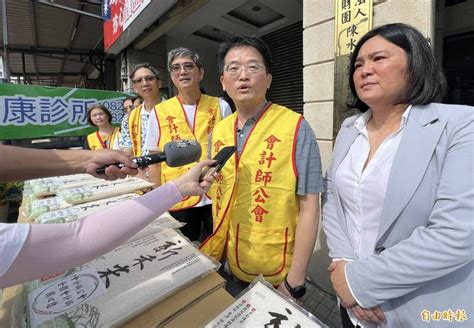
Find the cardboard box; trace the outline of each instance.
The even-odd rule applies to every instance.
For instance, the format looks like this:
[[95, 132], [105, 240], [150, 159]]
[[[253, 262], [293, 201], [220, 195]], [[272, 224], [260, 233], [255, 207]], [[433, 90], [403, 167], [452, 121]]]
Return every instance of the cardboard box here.
[[23, 285], [17, 285], [4, 289], [0, 304], [1, 305], [0, 310], [0, 327], [12, 327], [14, 326], [11, 321], [13, 309], [14, 309], [15, 302], [18, 302], [17, 297], [20, 297], [20, 295], [23, 291]]
[[[174, 328], [191, 327], [202, 327], [236, 300], [224, 289], [225, 285], [225, 280], [218, 274], [214, 272], [184, 289], [169, 297], [131, 320], [122, 326], [127, 328], [138, 327], [142, 328], [153, 327]], [[12, 327], [12, 314], [13, 306], [23, 289], [23, 285], [19, 285], [4, 290], [3, 297], [3, 303], [0, 309], [0, 327]]]
[[217, 273], [215, 272], [183, 289], [134, 318], [121, 326], [126, 328], [139, 327], [201, 327], [209, 321], [226, 307], [234, 301], [231, 295], [224, 290], [225, 280]]
[[169, 328], [183, 328], [202, 327], [214, 318], [228, 306], [236, 300], [222, 287], [221, 287], [204, 298], [191, 307], [187, 309], [175, 318], [170, 321], [167, 321], [162, 324], [158, 325], [158, 327]]

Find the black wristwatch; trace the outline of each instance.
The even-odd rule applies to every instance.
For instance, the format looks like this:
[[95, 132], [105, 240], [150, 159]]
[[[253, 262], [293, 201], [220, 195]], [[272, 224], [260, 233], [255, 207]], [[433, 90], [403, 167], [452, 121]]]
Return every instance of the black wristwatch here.
[[284, 284], [286, 288], [292, 296], [292, 297], [296, 299], [300, 298], [304, 296], [306, 292], [306, 288], [305, 284], [299, 286], [293, 287], [290, 286], [287, 280], [287, 275], [284, 280]]

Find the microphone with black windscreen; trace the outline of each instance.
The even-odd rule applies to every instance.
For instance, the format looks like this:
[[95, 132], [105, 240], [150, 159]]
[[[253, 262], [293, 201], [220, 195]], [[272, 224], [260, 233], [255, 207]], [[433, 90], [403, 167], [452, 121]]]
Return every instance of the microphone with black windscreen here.
[[[189, 164], [197, 161], [201, 158], [202, 150], [200, 144], [194, 140], [182, 140], [178, 141], [173, 141], [166, 143], [162, 152], [133, 158], [133, 162], [137, 164], [140, 169], [149, 165], [164, 162], [171, 167], [177, 167]], [[95, 170], [97, 174], [103, 174], [108, 166], [113, 165], [121, 168], [125, 166], [123, 163], [116, 163], [101, 167]]]
[[236, 150], [236, 146], [227, 146], [229, 147], [225, 147], [218, 152], [213, 159], [215, 162], [203, 170], [200, 177], [200, 181], [202, 181], [204, 177], [204, 176], [213, 174], [217, 172], [220, 172], [229, 158], [233, 155]]

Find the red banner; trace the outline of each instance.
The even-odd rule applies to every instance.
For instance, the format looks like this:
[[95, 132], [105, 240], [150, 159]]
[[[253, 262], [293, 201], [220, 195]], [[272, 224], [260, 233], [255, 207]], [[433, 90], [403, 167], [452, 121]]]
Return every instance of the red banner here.
[[109, 1], [107, 10], [110, 11], [105, 15], [111, 18], [104, 22], [103, 28], [104, 30], [104, 48], [106, 52], [113, 44], [122, 33], [123, 31], [123, 25], [124, 1]]

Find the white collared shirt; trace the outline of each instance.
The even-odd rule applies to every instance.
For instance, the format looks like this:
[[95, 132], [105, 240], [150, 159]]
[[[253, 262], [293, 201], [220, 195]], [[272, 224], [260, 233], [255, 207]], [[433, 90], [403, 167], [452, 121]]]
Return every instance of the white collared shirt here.
[[[141, 123], [141, 153], [139, 156], [147, 155], [148, 151], [144, 147], [148, 130], [149, 122], [152, 111], [148, 111], [145, 107], [145, 103], [143, 103], [142, 108], [140, 115]], [[121, 128], [121, 132], [119, 144], [119, 149], [126, 150], [133, 150], [132, 143], [129, 127], [129, 115], [127, 115], [122, 119]]]
[[[154, 114], [152, 118], [148, 120], [147, 133], [143, 148], [146, 153], [159, 150], [157, 144], [160, 138], [160, 130], [157, 118]], [[195, 116], [196, 112], [196, 105], [182, 104], [185, 111], [187, 122], [190, 128], [194, 129]], [[219, 98], [218, 100], [219, 104], [219, 107], [222, 119], [232, 114], [232, 111], [229, 104], [223, 99]], [[193, 207], [199, 207], [211, 204], [211, 200], [204, 195], [199, 203]]]
[[[359, 134], [350, 148], [347, 154], [337, 169], [335, 175], [335, 183], [341, 202], [350, 242], [357, 257], [361, 259], [373, 254], [383, 209], [388, 182], [394, 158], [401, 140], [411, 109], [410, 105], [402, 115], [399, 129], [384, 139], [364, 170], [364, 165], [367, 160], [370, 150], [367, 123], [372, 116], [372, 111], [368, 110], [354, 122]], [[347, 311], [353, 323], [365, 327], [353, 315], [351, 311]]]

